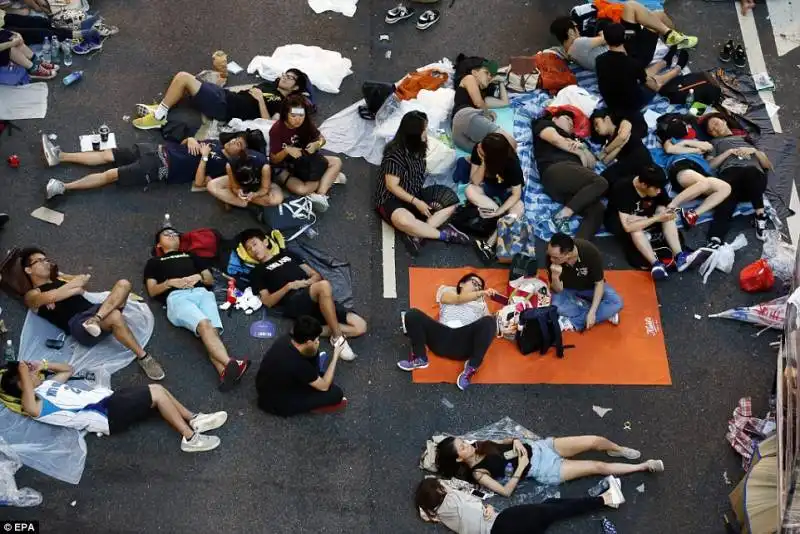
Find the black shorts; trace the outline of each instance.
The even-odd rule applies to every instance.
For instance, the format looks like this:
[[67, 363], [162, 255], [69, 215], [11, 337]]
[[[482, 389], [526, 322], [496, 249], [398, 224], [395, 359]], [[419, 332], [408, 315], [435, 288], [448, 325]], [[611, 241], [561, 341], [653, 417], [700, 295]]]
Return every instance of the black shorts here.
[[413, 216], [422, 221], [427, 219], [410, 203], [405, 202], [393, 196], [392, 196], [380, 205], [375, 209], [379, 215], [386, 223], [392, 226], [391, 217], [394, 212], [399, 209], [407, 209]]
[[678, 180], [678, 174], [684, 170], [693, 170], [706, 177], [706, 170], [694, 160], [684, 159], [676, 162], [671, 166], [669, 167], [667, 175], [674, 193], [677, 194], [681, 192], [683, 188]]
[[633, 35], [626, 40], [624, 45], [627, 53], [632, 57], [638, 60], [643, 68], [647, 68], [652, 61], [655, 53], [659, 38], [658, 34], [636, 23], [621, 21], [621, 23], [625, 28], [626, 32], [633, 32]]
[[[0, 67], [4, 67], [10, 64], [10, 49], [5, 49], [7, 50], [0, 51]], [[14, 37], [12, 33], [8, 30], [0, 29], [0, 44], [5, 43], [9, 41]]]
[[[310, 295], [309, 287], [304, 289], [295, 290], [281, 300], [281, 305], [285, 315], [294, 319], [304, 315], [313, 317], [325, 325], [325, 321], [320, 310], [318, 303], [314, 301]], [[346, 324], [348, 310], [338, 303], [334, 301], [337, 320], [340, 324]]]
[[68, 334], [72, 336], [80, 345], [88, 347], [93, 347], [102, 341], [111, 334], [110, 330], [106, 331], [102, 331], [100, 335], [96, 337], [90, 335], [83, 326], [84, 322], [94, 317], [100, 309], [101, 304], [95, 304], [85, 311], [76, 314], [68, 321], [69, 330]]
[[160, 155], [161, 148], [158, 144], [146, 143], [136, 143], [130, 148], [120, 148], [112, 149], [113, 159], [118, 171], [118, 184], [122, 186], [143, 186], [162, 180], [161, 175], [166, 176], [165, 166]]
[[192, 106], [210, 119], [227, 122], [229, 118], [227, 115], [227, 105], [226, 90], [215, 84], [207, 82], [201, 82], [201, 86], [198, 92], [192, 98]]
[[104, 400], [108, 420], [110, 436], [127, 430], [133, 424], [147, 419], [153, 412], [153, 402], [149, 386], [137, 386], [120, 389]]

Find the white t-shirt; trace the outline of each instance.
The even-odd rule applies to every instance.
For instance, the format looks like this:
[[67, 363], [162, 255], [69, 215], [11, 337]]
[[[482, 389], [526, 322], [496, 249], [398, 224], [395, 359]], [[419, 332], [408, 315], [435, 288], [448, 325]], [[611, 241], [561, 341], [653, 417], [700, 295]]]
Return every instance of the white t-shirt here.
[[446, 292], [456, 292], [456, 288], [451, 286], [440, 286], [437, 292], [436, 300], [440, 307], [439, 318], [439, 322], [453, 328], [458, 328], [473, 323], [489, 313], [485, 300], [482, 298], [477, 300], [459, 304], [446, 304], [442, 303], [442, 295]]
[[113, 394], [112, 390], [101, 387], [96, 387], [90, 390], [85, 390], [52, 380], [46, 380], [34, 390], [36, 396], [42, 400], [42, 405], [40, 415], [34, 419], [41, 422], [53, 425], [73, 428], [95, 433], [109, 434], [109, 427], [106, 409], [102, 401]]
[[478, 498], [460, 491], [449, 490], [442, 503], [436, 511], [436, 517], [447, 527], [458, 534], [490, 534], [497, 515], [488, 520], [484, 518], [483, 502]]

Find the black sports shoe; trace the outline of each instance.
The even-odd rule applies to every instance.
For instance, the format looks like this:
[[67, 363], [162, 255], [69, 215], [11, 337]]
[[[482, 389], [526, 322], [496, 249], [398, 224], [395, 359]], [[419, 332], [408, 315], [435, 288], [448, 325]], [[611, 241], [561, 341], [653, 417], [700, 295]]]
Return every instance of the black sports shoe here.
[[473, 241], [474, 248], [477, 252], [480, 259], [485, 265], [490, 265], [494, 263], [495, 257], [495, 252], [493, 247], [489, 245], [486, 241], [477, 239]]
[[416, 26], [417, 29], [422, 30], [427, 29], [435, 24], [440, 18], [440, 12], [437, 10], [431, 9], [423, 12], [418, 19]]
[[724, 63], [728, 63], [732, 59], [734, 51], [734, 41], [729, 39], [719, 52], [719, 60]]
[[708, 242], [704, 248], [712, 250], [717, 250], [721, 247], [722, 243], [721, 239], [718, 237], [711, 237]]
[[421, 241], [419, 238], [407, 235], [408, 234], [401, 233], [400, 238], [405, 247], [409, 254], [413, 257], [417, 256], [421, 247]]
[[439, 229], [442, 234], [442, 240], [448, 243], [467, 245], [471, 243], [471, 239], [464, 233], [455, 228], [451, 223]]
[[756, 236], [759, 240], [763, 241], [766, 239], [767, 223], [767, 216], [763, 214], [761, 215], [755, 215], [754, 220]]
[[409, 8], [401, 4], [391, 9], [386, 12], [385, 21], [388, 24], [394, 24], [403, 20], [405, 20], [413, 16], [415, 12], [413, 8]]
[[747, 64], [747, 56], [744, 48], [742, 45], [738, 45], [734, 51], [733, 56], [733, 61], [736, 67], [745, 68]]

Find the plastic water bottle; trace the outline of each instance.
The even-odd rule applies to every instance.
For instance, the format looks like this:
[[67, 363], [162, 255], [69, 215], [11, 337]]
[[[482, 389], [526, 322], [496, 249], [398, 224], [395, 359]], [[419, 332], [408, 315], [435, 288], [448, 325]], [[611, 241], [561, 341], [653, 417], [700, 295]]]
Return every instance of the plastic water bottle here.
[[66, 41], [62, 43], [63, 62], [64, 66], [71, 66], [73, 62], [72, 59], [72, 51], [70, 41]]
[[162, 229], [163, 228], [173, 227], [172, 226], [169, 213], [165, 213], [162, 225]]
[[691, 108], [695, 100], [694, 89], [690, 89], [686, 100], [686, 106]]
[[77, 82], [83, 78], [84, 71], [80, 70], [81, 71], [75, 71], [64, 77], [62, 82], [64, 86], [69, 86]]
[[49, 37], [45, 37], [42, 48], [42, 59], [46, 62], [52, 62], [52, 56], [51, 45]]
[[597, 497], [609, 490], [609, 484], [606, 478], [602, 479], [588, 490], [589, 496], [593, 497]]
[[4, 351], [4, 360], [8, 363], [17, 361], [17, 357], [15, 351], [12, 340], [8, 339]]
[[55, 64], [59, 63], [61, 49], [60, 44], [57, 37], [53, 35], [51, 43], [51, 51], [52, 63]]

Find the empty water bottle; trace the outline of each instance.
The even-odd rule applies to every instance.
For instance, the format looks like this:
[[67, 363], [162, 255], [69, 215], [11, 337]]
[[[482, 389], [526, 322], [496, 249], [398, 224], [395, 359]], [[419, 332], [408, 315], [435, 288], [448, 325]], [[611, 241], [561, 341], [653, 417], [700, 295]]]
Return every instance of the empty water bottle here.
[[42, 47], [42, 57], [43, 61], [48, 62], [52, 62], [52, 58], [51, 45], [49, 37], [45, 37]]
[[64, 66], [71, 66], [73, 62], [72, 59], [72, 53], [71, 46], [68, 40], [61, 44], [62, 46], [63, 62]]
[[51, 44], [51, 53], [52, 63], [55, 64], [59, 63], [61, 48], [57, 36], [53, 36]]
[[172, 226], [169, 213], [165, 213], [163, 220], [162, 227], [163, 228], [172, 227]]
[[69, 86], [77, 82], [83, 78], [83, 70], [79, 71], [75, 71], [64, 77], [62, 82], [64, 86]]
[[17, 357], [15, 351], [12, 340], [8, 339], [4, 351], [4, 361], [8, 363], [17, 361]]

